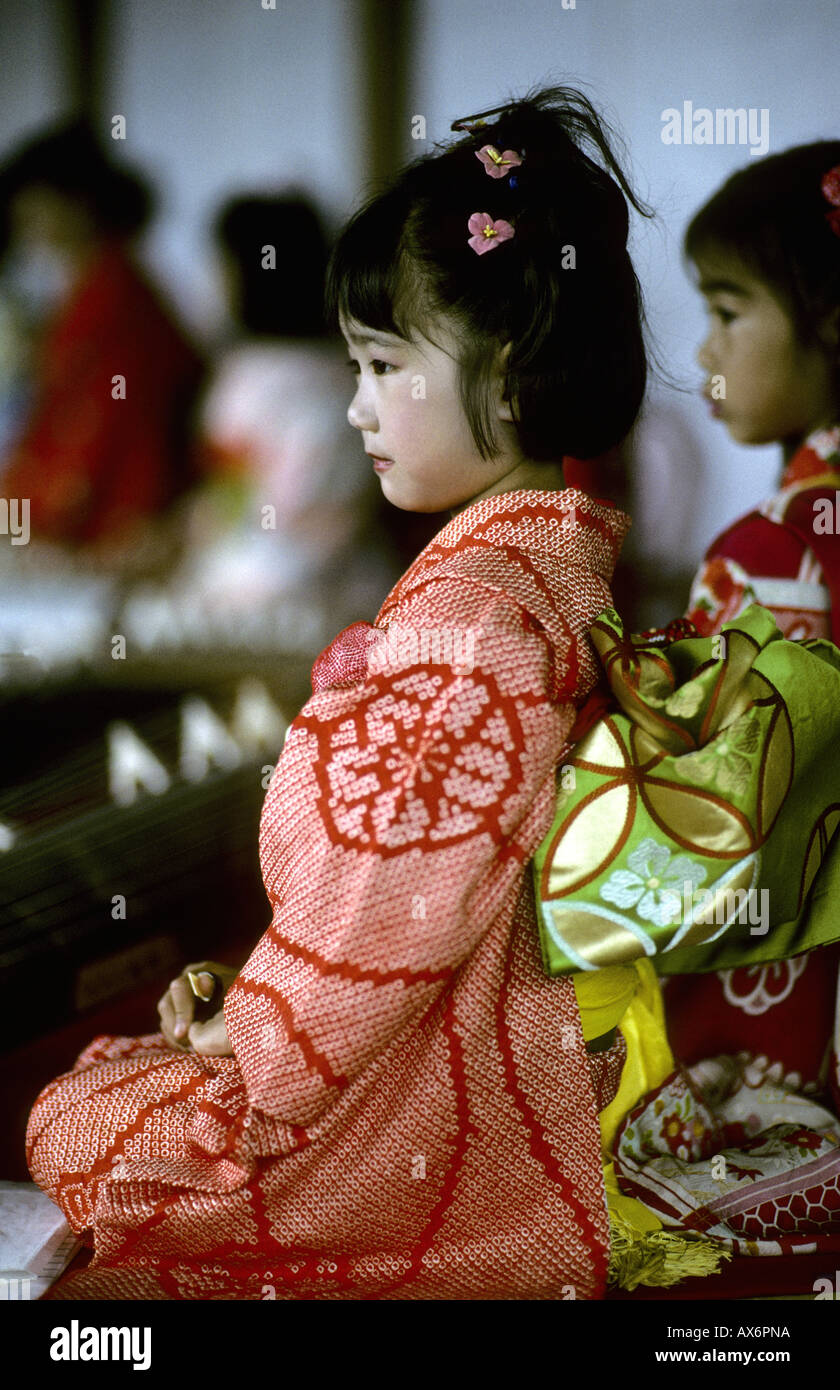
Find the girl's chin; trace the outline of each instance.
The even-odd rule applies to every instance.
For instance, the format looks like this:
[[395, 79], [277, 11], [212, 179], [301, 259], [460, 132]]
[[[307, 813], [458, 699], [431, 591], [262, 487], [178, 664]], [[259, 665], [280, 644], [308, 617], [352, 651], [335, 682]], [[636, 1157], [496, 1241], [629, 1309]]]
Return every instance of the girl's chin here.
[[749, 426], [739, 422], [730, 416], [721, 415], [716, 416], [716, 423], [722, 425], [733, 441], [742, 444], [750, 444], [756, 442], [753, 431]]
[[758, 447], [771, 445], [779, 442], [778, 435], [744, 425], [740, 425], [730, 420], [724, 420], [723, 423], [731, 439], [740, 445]]
[[393, 469], [379, 475], [382, 494], [390, 504], [398, 509], [416, 513], [426, 513], [430, 514], [445, 510], [448, 504], [437, 499], [423, 494], [422, 490], [405, 488], [404, 481], [402, 487], [399, 480], [393, 477]]
[[381, 488], [382, 494], [390, 504], [400, 510], [411, 512], [418, 512], [431, 511], [436, 509], [424, 505], [422, 497], [408, 495], [398, 486], [389, 485], [391, 481], [387, 473], [381, 476]]

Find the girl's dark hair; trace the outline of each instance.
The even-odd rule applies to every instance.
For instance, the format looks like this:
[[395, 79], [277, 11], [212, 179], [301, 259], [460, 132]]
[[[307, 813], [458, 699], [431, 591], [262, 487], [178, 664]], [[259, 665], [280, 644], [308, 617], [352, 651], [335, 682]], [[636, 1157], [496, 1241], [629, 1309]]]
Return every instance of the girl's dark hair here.
[[147, 222], [153, 210], [153, 195], [145, 180], [117, 164], [109, 155], [92, 128], [82, 117], [61, 124], [34, 138], [18, 149], [0, 171], [0, 194], [5, 205], [18, 193], [33, 186], [45, 186], [84, 205], [100, 232], [129, 236], [138, 234]]
[[[230, 200], [217, 215], [214, 231], [217, 239], [235, 262], [239, 281], [238, 318], [249, 333], [272, 336], [305, 337], [322, 335], [326, 330], [323, 301], [328, 250], [325, 232], [319, 214], [311, 202], [302, 196], [279, 197], [243, 197]], [[267, 245], [276, 248], [276, 269], [263, 268], [264, 249]]]
[[[831, 229], [825, 217], [832, 210], [821, 190], [822, 177], [840, 162], [840, 141], [824, 141], [797, 147], [755, 162], [733, 174], [713, 197], [697, 212], [687, 229], [684, 241], [685, 254], [695, 262], [704, 252], [718, 250], [734, 254], [750, 272], [767, 285], [791, 315], [799, 338], [805, 344], [825, 343], [823, 335], [828, 318], [840, 307], [840, 239]], [[835, 352], [835, 371], [840, 386], [840, 352]]]
[[[459, 366], [460, 395], [478, 451], [486, 458], [498, 453], [491, 393], [497, 349], [510, 342], [506, 387], [523, 453], [534, 460], [595, 456], [620, 441], [632, 426], [645, 392], [646, 370], [640, 290], [626, 246], [629, 218], [628, 201], [645, 216], [614, 157], [605, 127], [587, 98], [573, 89], [553, 88], [537, 91], [491, 115], [480, 129], [406, 167], [389, 189], [366, 204], [350, 221], [335, 247], [328, 273], [327, 312], [408, 338], [442, 312], [454, 317], [462, 345]], [[468, 218], [477, 211], [512, 223], [515, 236], [481, 257], [468, 246]], [[524, 159], [511, 178], [490, 179], [475, 153], [486, 144], [519, 152]]]

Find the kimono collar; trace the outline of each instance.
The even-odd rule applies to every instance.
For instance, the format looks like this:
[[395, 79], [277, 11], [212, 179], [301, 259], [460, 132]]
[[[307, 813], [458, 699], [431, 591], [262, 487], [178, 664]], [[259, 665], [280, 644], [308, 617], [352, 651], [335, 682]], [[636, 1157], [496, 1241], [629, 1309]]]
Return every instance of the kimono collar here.
[[437, 555], [463, 548], [473, 541], [545, 555], [570, 564], [582, 565], [609, 581], [631, 522], [627, 515], [607, 501], [594, 499], [579, 489], [572, 487], [561, 490], [521, 489], [494, 495], [468, 505], [447, 523], [413, 564], [427, 563]]
[[[572, 599], [591, 592], [593, 573], [608, 584], [631, 519], [608, 502], [597, 501], [575, 487], [558, 491], [523, 489], [495, 495], [470, 504], [449, 521], [417, 557], [382, 604], [375, 626], [382, 628], [412, 591], [437, 576], [471, 578], [516, 597], [542, 622], [553, 641], [568, 649], [568, 629], [557, 613]], [[317, 659], [312, 670], [313, 691], [355, 683], [366, 678], [371, 624], [361, 621], [344, 630]], [[594, 612], [605, 603], [600, 584], [593, 588], [602, 597]]]
[[828, 472], [840, 470], [840, 425], [818, 430], [811, 433], [789, 461], [782, 475], [781, 484], [782, 488]]

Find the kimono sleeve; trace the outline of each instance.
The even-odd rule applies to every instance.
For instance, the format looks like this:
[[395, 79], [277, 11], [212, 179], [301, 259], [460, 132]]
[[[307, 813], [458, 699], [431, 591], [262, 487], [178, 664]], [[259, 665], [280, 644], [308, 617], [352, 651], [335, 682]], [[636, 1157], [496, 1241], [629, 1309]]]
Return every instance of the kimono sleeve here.
[[[552, 697], [563, 687], [555, 650], [539, 623], [512, 600], [470, 582], [447, 580], [409, 597], [367, 677], [348, 688], [324, 690], [312, 697], [293, 724], [266, 798], [262, 827], [263, 872], [274, 920], [228, 993], [224, 1010], [231, 1044], [243, 1078], [255, 1143], [282, 1146], [292, 1127], [315, 1123], [364, 1070], [431, 1012], [498, 917], [512, 911], [523, 873], [553, 815], [556, 764], [574, 720], [575, 706]], [[434, 624], [441, 614], [457, 611], [460, 629]]]
[[815, 551], [803, 539], [807, 532], [791, 525], [789, 519], [780, 522], [756, 513], [735, 524], [711, 547], [693, 583], [687, 612], [702, 637], [719, 632], [723, 624], [737, 618], [754, 602], [771, 611], [782, 633], [789, 638], [805, 638], [831, 635], [830, 617], [831, 595]]
[[726, 556], [718, 554], [705, 558], [693, 582], [688, 601], [687, 616], [694, 624], [701, 636], [709, 636], [719, 632], [724, 622], [731, 621], [752, 604], [758, 601], [750, 576], [737, 562]]

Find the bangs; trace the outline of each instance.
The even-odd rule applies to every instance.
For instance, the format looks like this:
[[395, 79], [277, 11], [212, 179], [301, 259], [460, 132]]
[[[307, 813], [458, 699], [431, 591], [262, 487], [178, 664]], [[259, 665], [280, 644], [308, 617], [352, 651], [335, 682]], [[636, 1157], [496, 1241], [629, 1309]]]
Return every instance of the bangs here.
[[737, 260], [749, 271], [767, 274], [762, 244], [765, 239], [762, 233], [767, 221], [748, 204], [742, 205], [715, 198], [699, 211], [688, 226], [684, 239], [684, 255], [695, 263], [705, 256], [720, 256]]
[[353, 320], [370, 328], [410, 338], [409, 326], [399, 306], [405, 301], [402, 291], [403, 273], [402, 237], [407, 208], [394, 190], [368, 203], [354, 216], [341, 235], [333, 251], [327, 271], [325, 308], [330, 324], [338, 329], [340, 319]]
[[700, 210], [687, 229], [684, 240], [684, 253], [696, 265], [701, 258], [721, 258], [735, 263], [769, 290], [787, 313], [792, 314], [806, 335], [809, 331], [801, 295], [793, 265], [792, 247], [784, 212], [780, 218], [777, 207], [742, 197], [718, 196]]

